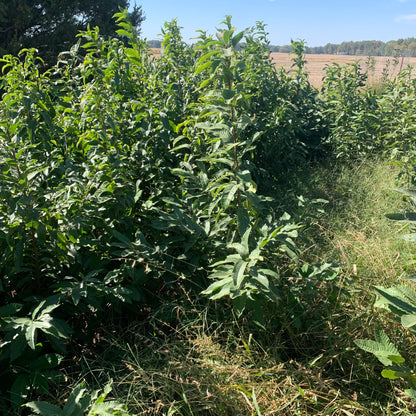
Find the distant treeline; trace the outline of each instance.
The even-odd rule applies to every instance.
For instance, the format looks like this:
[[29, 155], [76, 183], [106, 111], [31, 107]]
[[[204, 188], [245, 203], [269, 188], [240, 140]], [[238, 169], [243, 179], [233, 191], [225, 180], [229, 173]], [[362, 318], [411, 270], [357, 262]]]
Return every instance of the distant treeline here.
[[[340, 54], [347, 55], [378, 56], [407, 56], [416, 57], [416, 38], [411, 38], [401, 39], [385, 42], [373, 40], [369, 41], [357, 41], [343, 42], [340, 44], [335, 44], [329, 43], [324, 46], [312, 47], [306, 47], [305, 52], [309, 54]], [[293, 50], [292, 45], [276, 46], [271, 45], [270, 48], [271, 52], [279, 52], [288, 53]], [[148, 41], [149, 46], [153, 48], [161, 48], [161, 41], [157, 40]]]
[[[314, 47], [306, 47], [306, 53], [311, 54], [340, 54], [347, 55], [378, 56], [416, 56], [416, 38], [410, 38], [394, 40], [385, 43], [385, 42], [373, 40], [369, 41], [357, 41], [343, 42], [340, 44], [335, 44], [329, 43], [324, 46]], [[271, 52], [282, 52], [287, 53], [292, 51], [292, 45], [286, 45], [284, 46], [271, 46]]]

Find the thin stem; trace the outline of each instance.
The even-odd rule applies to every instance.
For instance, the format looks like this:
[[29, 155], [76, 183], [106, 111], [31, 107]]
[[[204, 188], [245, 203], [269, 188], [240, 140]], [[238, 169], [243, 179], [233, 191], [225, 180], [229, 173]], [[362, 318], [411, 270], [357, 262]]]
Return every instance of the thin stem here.
[[[239, 167], [238, 161], [237, 146], [238, 140], [235, 123], [236, 119], [235, 114], [235, 110], [232, 104], [231, 106], [231, 113], [232, 131], [234, 146], [234, 169], [237, 171]], [[232, 88], [232, 80], [230, 75], [229, 75], [227, 80], [228, 86], [228, 88], [231, 92]], [[227, 74], [230, 74], [230, 62], [227, 58], [226, 64], [227, 72]], [[237, 180], [238, 182], [238, 177]]]
[[[234, 147], [234, 169], [236, 173], [239, 169], [238, 156], [237, 149], [238, 139], [235, 122], [236, 122], [235, 108], [231, 103], [231, 116], [232, 128], [232, 132]], [[228, 77], [227, 82], [228, 88], [231, 92], [232, 88], [232, 82], [230, 68], [230, 61], [228, 58], [226, 61], [226, 66]], [[237, 191], [237, 203], [240, 208], [241, 206], [240, 188]], [[240, 181], [239, 176], [236, 176], [236, 181], [238, 185]]]

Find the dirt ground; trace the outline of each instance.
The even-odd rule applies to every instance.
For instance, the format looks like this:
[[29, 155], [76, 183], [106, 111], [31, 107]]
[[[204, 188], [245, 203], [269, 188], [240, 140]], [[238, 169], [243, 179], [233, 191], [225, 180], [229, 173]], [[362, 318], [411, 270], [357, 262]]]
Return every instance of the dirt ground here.
[[[326, 66], [330, 65], [335, 62], [341, 65], [359, 60], [364, 70], [368, 65], [368, 57], [361, 56], [343, 55], [317, 54], [305, 54], [306, 62], [306, 69], [309, 74], [311, 84], [317, 87], [321, 87], [325, 71]], [[369, 72], [369, 83], [374, 84], [381, 80], [384, 68], [387, 68], [390, 78], [396, 76], [399, 71], [410, 65], [416, 66], [416, 57], [412, 58], [406, 57], [397, 59], [390, 57], [373, 57], [374, 66]], [[277, 68], [283, 67], [289, 70], [292, 64], [293, 55], [286, 53], [271, 53], [272, 58], [275, 63]], [[154, 55], [160, 55], [160, 49], [152, 49]]]

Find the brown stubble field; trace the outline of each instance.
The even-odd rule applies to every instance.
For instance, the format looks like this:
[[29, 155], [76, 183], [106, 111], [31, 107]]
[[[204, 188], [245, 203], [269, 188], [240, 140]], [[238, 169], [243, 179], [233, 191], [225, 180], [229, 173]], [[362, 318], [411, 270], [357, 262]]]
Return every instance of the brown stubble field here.
[[[306, 70], [309, 74], [311, 84], [317, 87], [321, 87], [323, 78], [325, 74], [325, 68], [333, 63], [337, 63], [341, 65], [358, 61], [364, 71], [368, 66], [368, 57], [361, 56], [343, 55], [317, 54], [305, 54], [306, 66]], [[416, 66], [416, 58], [405, 57], [396, 59], [391, 57], [372, 57], [374, 64], [373, 68], [369, 72], [369, 84], [377, 84], [382, 78], [384, 68], [387, 68], [390, 79], [395, 77], [401, 69], [403, 69], [410, 65]], [[278, 68], [282, 67], [289, 69], [291, 68], [293, 55], [285, 53], [272, 53], [271, 55], [274, 62]]]
[[[312, 85], [316, 87], [320, 87], [325, 73], [325, 68], [333, 63], [337, 63], [341, 65], [358, 61], [364, 71], [368, 66], [368, 57], [361, 56], [343, 55], [317, 54], [305, 54], [306, 66], [306, 70], [309, 74], [309, 78]], [[381, 81], [383, 75], [383, 71], [386, 67], [390, 78], [395, 77], [401, 69], [405, 68], [409, 65], [416, 66], [416, 57], [392, 58], [394, 57], [372, 57], [374, 64], [373, 68], [369, 72], [369, 84], [376, 84]], [[286, 53], [271, 53], [272, 59], [278, 69], [282, 67], [288, 70], [291, 68], [293, 55]], [[160, 55], [160, 49], [152, 49], [152, 55]]]

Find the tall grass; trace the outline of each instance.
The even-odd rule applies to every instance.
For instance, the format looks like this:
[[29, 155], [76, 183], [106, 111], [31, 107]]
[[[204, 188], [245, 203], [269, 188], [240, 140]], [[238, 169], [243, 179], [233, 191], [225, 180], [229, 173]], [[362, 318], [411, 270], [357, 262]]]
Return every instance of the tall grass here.
[[333, 175], [329, 171], [324, 175], [328, 182], [327, 196], [330, 202], [325, 223], [320, 225], [326, 229], [323, 235], [326, 240], [326, 249], [324, 255], [337, 258], [345, 270], [363, 278], [376, 278], [380, 284], [389, 283], [398, 278], [406, 267], [410, 267], [407, 253], [414, 251], [409, 244], [399, 238], [402, 231], [402, 225], [387, 218], [386, 214], [405, 208], [405, 203], [400, 195], [393, 190], [397, 187], [396, 179], [400, 168], [386, 161], [373, 161], [365, 160], [354, 166], [348, 167], [342, 166]]

